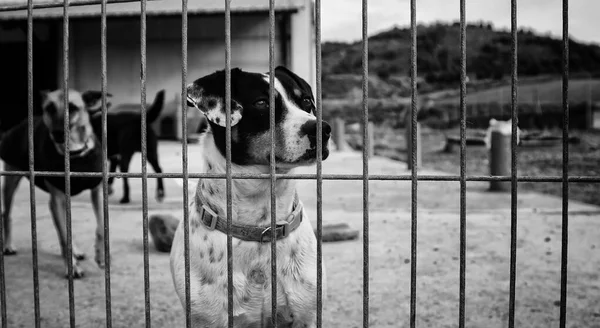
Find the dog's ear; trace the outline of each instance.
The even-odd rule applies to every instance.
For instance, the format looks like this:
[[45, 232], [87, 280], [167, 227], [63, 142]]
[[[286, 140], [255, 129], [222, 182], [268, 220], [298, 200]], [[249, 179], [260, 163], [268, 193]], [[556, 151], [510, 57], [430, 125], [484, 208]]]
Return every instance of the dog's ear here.
[[[102, 110], [102, 92], [100, 91], [91, 90], [83, 93], [82, 98], [86, 107], [87, 111], [94, 112]], [[107, 108], [111, 106], [110, 99], [113, 95], [107, 92], [106, 96], [106, 100]]]
[[52, 91], [48, 90], [42, 90], [38, 92], [40, 93], [39, 94], [42, 100], [48, 99], [47, 98], [48, 94]]
[[276, 77], [285, 76], [291, 79], [301, 88], [307, 93], [313, 96], [313, 94], [311, 86], [302, 78], [284, 66], [277, 66], [274, 71]]
[[[207, 120], [222, 127], [226, 127], [225, 84], [225, 71], [221, 70], [201, 78], [195, 81], [187, 86], [187, 105], [198, 109], [206, 116]], [[231, 126], [238, 124], [242, 117], [243, 111], [243, 106], [233, 98], [231, 100]], [[242, 72], [238, 67], [231, 70], [231, 80], [235, 79]]]

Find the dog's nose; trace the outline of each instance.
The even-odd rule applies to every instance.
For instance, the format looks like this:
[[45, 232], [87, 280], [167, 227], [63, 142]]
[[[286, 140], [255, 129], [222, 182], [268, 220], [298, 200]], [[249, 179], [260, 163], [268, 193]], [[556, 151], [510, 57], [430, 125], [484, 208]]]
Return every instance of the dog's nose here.
[[[306, 134], [312, 144], [313, 142], [316, 143], [317, 133], [317, 120], [312, 120], [305, 123], [301, 128], [301, 133]], [[330, 137], [331, 133], [331, 127], [326, 121], [322, 121], [322, 131], [323, 143], [326, 143]]]
[[55, 142], [60, 143], [60, 144], [64, 143], [64, 132], [61, 130], [55, 130], [53, 131], [52, 132], [52, 136]]

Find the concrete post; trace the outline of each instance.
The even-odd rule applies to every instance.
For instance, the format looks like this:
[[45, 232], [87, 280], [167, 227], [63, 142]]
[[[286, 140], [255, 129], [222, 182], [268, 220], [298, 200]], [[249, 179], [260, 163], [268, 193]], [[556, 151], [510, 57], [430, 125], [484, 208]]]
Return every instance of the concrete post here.
[[585, 115], [585, 124], [584, 129], [587, 130], [594, 128], [594, 115], [591, 102], [586, 102]]
[[336, 146], [338, 152], [339, 151], [343, 151], [347, 150], [347, 145], [345, 139], [345, 121], [341, 118], [335, 118], [333, 124], [334, 122], [333, 133], [333, 140]]
[[[491, 131], [491, 145], [489, 155], [490, 176], [509, 176], [511, 168], [511, 134], [504, 134], [499, 131]], [[490, 181], [490, 191], [499, 191], [503, 192], [510, 191], [511, 187], [511, 181]]]

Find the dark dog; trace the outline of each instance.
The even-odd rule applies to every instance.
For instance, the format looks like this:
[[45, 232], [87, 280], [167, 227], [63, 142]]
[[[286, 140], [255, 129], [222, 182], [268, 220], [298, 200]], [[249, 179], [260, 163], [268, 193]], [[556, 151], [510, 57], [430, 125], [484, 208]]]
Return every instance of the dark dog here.
[[[233, 238], [233, 327], [270, 327], [271, 320], [277, 321], [279, 327], [316, 327], [317, 243], [309, 220], [297, 195], [294, 180], [278, 179], [275, 187], [277, 211], [276, 241], [277, 249], [277, 282], [271, 281], [271, 242], [270, 181], [262, 179], [234, 179], [232, 187], [233, 209], [231, 231]], [[227, 326], [227, 228], [226, 183], [224, 179], [201, 179], [198, 184], [194, 200], [189, 209], [189, 243], [191, 275], [191, 314], [193, 327], [215, 328]], [[271, 153], [269, 94], [269, 75], [232, 69], [231, 77], [232, 172], [246, 174], [268, 173]], [[277, 173], [287, 173], [299, 166], [315, 164], [317, 155], [317, 125], [313, 93], [308, 83], [284, 67], [276, 67], [274, 80], [275, 100], [276, 141], [274, 147]], [[201, 172], [221, 174], [226, 170], [225, 151], [225, 71], [218, 71], [195, 81], [187, 87], [188, 105], [198, 108], [207, 117], [209, 128], [200, 141], [202, 149]], [[175, 234], [171, 251], [171, 269], [176, 291], [185, 305], [184, 262], [185, 243], [181, 223]], [[322, 138], [323, 160], [329, 155], [327, 143], [331, 132], [329, 125], [323, 121]], [[278, 313], [271, 313], [271, 290], [273, 284], [278, 290]], [[324, 285], [323, 296], [327, 293]]]
[[[102, 172], [101, 147], [91, 125], [88, 109], [97, 105], [101, 98], [97, 92], [94, 97], [87, 93], [81, 94], [71, 89], [68, 94], [68, 108], [64, 107], [64, 90], [43, 93], [42, 110], [43, 114], [34, 118], [34, 170], [64, 172], [65, 137], [64, 132], [64, 114], [69, 110], [70, 128], [69, 143], [70, 171], [75, 172]], [[86, 256], [72, 243], [73, 257], [68, 259], [67, 253], [65, 181], [64, 177], [48, 177], [36, 176], [34, 182], [36, 186], [50, 194], [50, 208], [59, 239], [65, 265], [72, 261], [74, 278], [82, 277], [84, 273], [77, 263]], [[27, 121], [22, 121], [6, 133], [0, 143], [0, 158], [5, 162], [6, 171], [25, 171], [29, 170], [28, 151], [28, 128]], [[100, 186], [101, 177], [71, 177], [70, 191], [72, 196], [91, 189], [91, 201], [96, 218], [95, 259], [100, 268], [104, 266], [104, 240], [103, 211]], [[5, 176], [3, 193], [4, 201], [4, 255], [15, 255], [16, 251], [12, 244], [11, 221], [11, 210], [13, 197], [22, 176]]]
[[[131, 159], [134, 154], [141, 151], [141, 114], [138, 112], [116, 112], [107, 114], [107, 130], [108, 152], [107, 156], [110, 161], [110, 172], [115, 172], [118, 165], [120, 171], [125, 173], [128, 172]], [[165, 91], [161, 90], [157, 95], [152, 105], [149, 106], [146, 117], [147, 127], [146, 135], [147, 137], [147, 159], [150, 164], [156, 173], [161, 173], [162, 170], [159, 164], [157, 146], [158, 148], [158, 139], [150, 124], [157, 119], [164, 105]], [[92, 116], [92, 123], [94, 130], [98, 136], [102, 136], [102, 125], [100, 107], [90, 109]], [[127, 177], [123, 178], [124, 191], [120, 203], [130, 203], [130, 190]], [[156, 199], [161, 202], [165, 195], [162, 178], [157, 178], [157, 184]], [[109, 184], [111, 186], [115, 178], [110, 177]], [[112, 186], [108, 192], [112, 194]]]

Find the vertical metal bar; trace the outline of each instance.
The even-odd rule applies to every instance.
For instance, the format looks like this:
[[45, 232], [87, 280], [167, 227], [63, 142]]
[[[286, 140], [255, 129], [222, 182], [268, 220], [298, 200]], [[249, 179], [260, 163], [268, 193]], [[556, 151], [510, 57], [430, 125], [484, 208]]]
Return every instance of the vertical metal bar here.
[[147, 124], [146, 119], [146, 73], [147, 68], [146, 55], [147, 46], [146, 41], [146, 0], [141, 0], [141, 12], [140, 23], [141, 33], [140, 37], [141, 43], [140, 51], [141, 57], [141, 70], [140, 74], [141, 86], [141, 152], [142, 190], [142, 203], [143, 235], [144, 279], [145, 303], [145, 323], [147, 328], [151, 327], [150, 285], [149, 268], [148, 233], [148, 205], [147, 182], [147, 143], [146, 128]]
[[188, 38], [188, 0], [182, 0], [182, 91], [181, 95], [182, 125], [182, 135], [184, 136], [182, 144], [182, 161], [183, 183], [183, 212], [184, 234], [184, 262], [185, 270], [184, 274], [185, 290], [185, 308], [186, 328], [191, 328], [191, 305], [190, 282], [190, 263], [189, 240], [189, 214], [188, 210], [189, 204], [189, 191], [188, 182], [189, 178], [188, 169], [188, 154], [187, 131], [187, 72]]
[[[0, 197], [0, 209], [3, 211], [0, 215], [0, 322], [3, 327], [7, 327], [7, 320], [6, 297], [5, 271], [4, 268], [4, 209], [2, 205], [2, 197]], [[2, 187], [1, 182], [2, 181], [2, 176], [0, 176], [0, 191]]]
[[410, 314], [410, 328], [416, 327], [416, 298], [417, 244], [417, 182], [417, 156], [416, 152], [417, 148], [415, 144], [417, 137], [416, 133], [417, 117], [417, 85], [416, 81], [417, 67], [417, 49], [416, 4], [416, 0], [411, 0], [411, 136], [412, 150], [411, 159], [412, 163], [411, 180], [411, 269]]
[[371, 141], [368, 137], [369, 133], [368, 88], [368, 0], [362, 0], [362, 80], [362, 89], [363, 95], [362, 99], [363, 121], [363, 177], [363, 327], [369, 327], [369, 179], [369, 171], [368, 156], [369, 145]]
[[[4, 191], [2, 189], [2, 175], [0, 175], [0, 323], [2, 327], [7, 327], [7, 320], [6, 297], [6, 288], [4, 254], [5, 247], [4, 234], [4, 230], [5, 210], [2, 201]], [[0, 166], [4, 172], [4, 165], [0, 162]]]
[[40, 328], [40, 311], [39, 288], [39, 274], [38, 261], [36, 208], [35, 185], [34, 154], [33, 104], [33, 0], [28, 0], [27, 37], [28, 67], [28, 133], [29, 173], [30, 214], [31, 224], [32, 257], [33, 279], [34, 303], [34, 313], [35, 327]]
[[466, 9], [465, 0], [460, 0], [460, 32], [461, 72], [460, 97], [460, 247], [459, 282], [459, 327], [464, 328], [465, 324], [465, 305], [466, 301], [465, 296], [466, 281], [465, 277], [466, 273], [466, 112], [466, 55]]
[[107, 0], [102, 0], [101, 5], [101, 79], [102, 104], [102, 168], [103, 210], [104, 241], [105, 283], [105, 302], [106, 328], [112, 327], [111, 291], [111, 278], [110, 274], [111, 270], [110, 259], [110, 225], [109, 221], [108, 192], [108, 170], [107, 155], [108, 151], [107, 140], [107, 105], [106, 101], [107, 91], [107, 30], [106, 7]]
[[69, 104], [69, 24], [69, 0], [64, 0], [63, 11], [63, 71], [64, 107], [64, 152], [65, 178], [66, 212], [67, 248], [68, 287], [69, 301], [70, 327], [75, 328], [75, 313], [74, 294], [73, 271], [72, 227], [71, 214], [70, 162], [69, 152], [70, 153], [70, 131]]
[[569, 185], [568, 181], [569, 173], [568, 167], [569, 157], [569, 100], [568, 96], [569, 82], [569, 45], [568, 8], [568, 0], [563, 0], [563, 54], [562, 58], [563, 64], [563, 79], [562, 83], [563, 99], [563, 157], [562, 168], [563, 172], [562, 187], [562, 239], [561, 262], [561, 291], [560, 314], [560, 328], [566, 327], [567, 284], [567, 277], [568, 269], [567, 265], [568, 259], [568, 226], [569, 220], [568, 209]]
[[276, 171], [275, 142], [275, 97], [274, 90], [275, 78], [274, 74], [275, 60], [275, 49], [274, 45], [275, 39], [275, 23], [274, 0], [269, 0], [269, 89], [270, 129], [271, 146], [270, 157], [270, 169], [271, 229], [271, 287], [271, 322], [274, 328], [277, 328], [277, 281], [276, 248], [276, 179], [275, 175]]
[[517, 116], [518, 106], [518, 60], [517, 56], [518, 48], [517, 40], [518, 36], [517, 15], [517, 0], [511, 0], [511, 33], [512, 37], [511, 54], [511, 63], [512, 67], [511, 80], [511, 117], [512, 121], [511, 140], [511, 218], [510, 265], [509, 306], [509, 320], [508, 324], [511, 328], [515, 326], [516, 281], [517, 234], [517, 155], [516, 151], [517, 145], [518, 114]]
[[234, 321], [233, 318], [233, 265], [232, 234], [231, 230], [232, 218], [232, 182], [231, 159], [231, 11], [230, 4], [231, 0], [225, 0], [225, 78], [226, 84], [225, 88], [226, 126], [226, 192], [227, 214], [227, 253], [228, 285], [228, 327], [233, 328]]
[[316, 168], [317, 180], [317, 328], [322, 327], [322, 312], [323, 308], [322, 301], [322, 282], [323, 278], [322, 259], [322, 203], [323, 194], [322, 187], [323, 183], [322, 178], [322, 105], [322, 75], [321, 20], [321, 0], [316, 0], [315, 5], [315, 28], [316, 72], [316, 104], [317, 126], [317, 164]]

